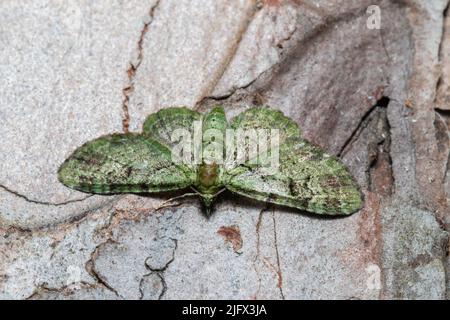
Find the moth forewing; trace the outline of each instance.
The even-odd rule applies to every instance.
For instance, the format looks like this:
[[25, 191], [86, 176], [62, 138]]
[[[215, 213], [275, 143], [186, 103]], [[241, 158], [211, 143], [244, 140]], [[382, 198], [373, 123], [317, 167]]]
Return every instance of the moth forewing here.
[[260, 167], [262, 173], [268, 175], [272, 175], [276, 174], [279, 170], [279, 143], [280, 137], [278, 129], [258, 129], [258, 164]]
[[74, 152], [61, 166], [58, 172], [59, 180], [68, 187], [82, 191], [101, 194], [122, 193], [158, 192], [182, 189], [192, 184], [195, 180], [195, 173], [188, 166], [175, 164], [171, 158], [170, 150], [158, 142], [143, 135], [128, 133], [130, 134], [115, 134], [104, 136], [88, 142], [78, 148]]
[[202, 138], [203, 134], [203, 128], [202, 123], [203, 121], [199, 120], [201, 121], [194, 121], [193, 124], [193, 157], [194, 165], [200, 165], [202, 162], [202, 148], [203, 142]]
[[237, 149], [236, 156], [236, 161], [238, 165], [246, 163], [250, 165], [257, 165], [258, 147], [258, 135], [256, 129], [246, 129], [238, 128], [236, 131], [236, 145]]
[[230, 170], [245, 163], [251, 165], [265, 168], [265, 172], [275, 174], [279, 166], [279, 130], [277, 129], [227, 129], [225, 143], [226, 156], [225, 161], [225, 169]]
[[193, 146], [192, 135], [190, 131], [184, 128], [177, 128], [172, 132], [171, 137], [171, 141], [173, 144], [171, 150], [171, 159], [174, 164], [185, 164], [190, 167], [194, 165], [193, 150]]
[[225, 141], [225, 156], [224, 167], [225, 171], [229, 171], [237, 166], [236, 155], [236, 147], [235, 134], [235, 130], [233, 129], [228, 128], [227, 130], [226, 128]]

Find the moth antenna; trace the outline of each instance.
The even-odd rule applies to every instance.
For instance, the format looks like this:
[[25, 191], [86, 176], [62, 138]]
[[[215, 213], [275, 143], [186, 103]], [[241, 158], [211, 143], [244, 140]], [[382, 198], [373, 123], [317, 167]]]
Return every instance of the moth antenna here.
[[198, 191], [197, 193], [186, 193], [182, 195], [171, 198], [163, 202], [156, 208], [153, 210], [157, 211], [163, 208], [168, 207], [168, 205], [167, 204], [174, 201], [175, 200], [184, 198], [192, 196], [196, 196], [198, 195]]
[[226, 190], [226, 188], [222, 188], [222, 189], [215, 193], [213, 196], [214, 197], [218, 196], [220, 194]]
[[201, 192], [200, 192], [195, 188], [192, 186], [190, 187], [195, 193], [196, 194], [200, 196], [202, 195]]

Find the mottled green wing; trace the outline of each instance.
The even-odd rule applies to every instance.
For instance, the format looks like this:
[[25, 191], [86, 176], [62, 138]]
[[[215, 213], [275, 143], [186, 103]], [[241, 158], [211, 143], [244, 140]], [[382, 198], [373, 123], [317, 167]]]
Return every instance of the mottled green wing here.
[[159, 111], [148, 116], [143, 125], [143, 134], [167, 147], [171, 149], [177, 142], [172, 141], [172, 135], [175, 129], [186, 129], [193, 137], [194, 133], [194, 121], [202, 121], [202, 114], [196, 111], [183, 107], [172, 107], [170, 108], [166, 108]]
[[301, 132], [297, 124], [291, 119], [287, 117], [280, 111], [272, 109], [268, 107], [251, 107], [238, 115], [231, 120], [230, 127], [233, 133], [233, 140], [227, 139], [226, 143], [227, 155], [225, 166], [227, 171], [247, 161], [265, 162], [270, 161], [269, 157], [264, 159], [263, 155], [267, 154], [266, 151], [278, 146], [288, 139], [301, 136]]
[[104, 194], [126, 192], [134, 193], [157, 192], [181, 189], [190, 186], [196, 179], [195, 173], [183, 164], [174, 164], [171, 159], [171, 151], [158, 142], [137, 134], [113, 134], [96, 139], [85, 144], [77, 149], [61, 166], [58, 173], [59, 180], [66, 186], [80, 191]]
[[301, 137], [301, 132], [297, 124], [291, 119], [287, 117], [280, 111], [271, 109], [267, 107], [252, 107], [233, 118], [231, 122], [231, 128], [235, 130], [238, 129], [278, 129], [280, 132], [280, 143], [289, 138], [294, 137]]
[[226, 173], [224, 179], [226, 188], [236, 193], [252, 198], [263, 201], [296, 208], [319, 214], [328, 214], [332, 215], [351, 214], [362, 207], [362, 197], [357, 185], [342, 163], [336, 158], [325, 153], [321, 149], [298, 137], [286, 139], [279, 148], [279, 168], [274, 172], [269, 173], [257, 164], [253, 165], [247, 164], [237, 167]]

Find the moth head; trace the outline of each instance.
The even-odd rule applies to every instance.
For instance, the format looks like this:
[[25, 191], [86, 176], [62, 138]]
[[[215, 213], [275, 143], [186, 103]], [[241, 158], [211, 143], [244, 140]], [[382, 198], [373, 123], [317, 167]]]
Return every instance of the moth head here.
[[212, 207], [215, 197], [215, 195], [209, 194], [203, 194], [201, 195], [205, 210], [206, 216], [210, 216], [212, 212]]

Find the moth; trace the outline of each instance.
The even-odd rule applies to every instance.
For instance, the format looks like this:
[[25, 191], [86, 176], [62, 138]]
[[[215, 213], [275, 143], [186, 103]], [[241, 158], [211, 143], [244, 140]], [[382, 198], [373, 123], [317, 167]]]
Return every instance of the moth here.
[[[224, 190], [257, 200], [295, 208], [317, 214], [346, 215], [356, 212], [362, 207], [363, 199], [359, 187], [340, 160], [304, 139], [297, 124], [281, 112], [267, 107], [252, 107], [236, 116], [228, 124], [223, 107], [217, 106], [205, 114], [183, 107], [166, 108], [148, 116], [144, 123], [142, 133], [117, 133], [100, 137], [86, 143], [74, 151], [59, 168], [58, 177], [65, 186], [84, 192], [99, 194], [138, 193], [157, 193], [191, 188], [202, 199], [207, 216], [211, 214], [213, 203], [218, 194]], [[258, 144], [258, 139], [267, 142], [262, 149]], [[182, 137], [186, 138], [182, 148], [179, 143]], [[237, 151], [229, 146], [240, 147]], [[179, 151], [177, 156], [173, 150]]]

